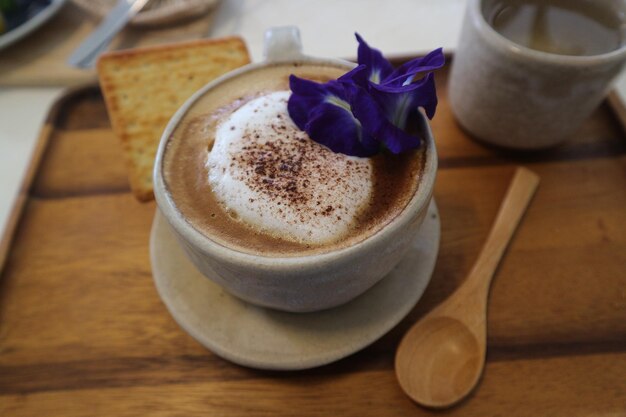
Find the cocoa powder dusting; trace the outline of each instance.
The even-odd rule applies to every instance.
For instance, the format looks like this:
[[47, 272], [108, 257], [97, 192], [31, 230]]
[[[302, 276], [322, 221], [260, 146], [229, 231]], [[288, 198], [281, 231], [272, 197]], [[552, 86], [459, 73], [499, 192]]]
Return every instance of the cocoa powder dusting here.
[[[272, 123], [266, 131], [261, 132], [248, 128], [243, 135], [252, 142], [260, 137], [267, 138], [267, 141], [257, 141], [249, 146], [243, 146], [231, 163], [238, 167], [231, 172], [241, 172], [240, 179], [244, 181], [248, 187], [266, 196], [278, 206], [288, 206], [299, 214], [294, 221], [303, 223], [313, 216], [332, 216], [339, 221], [346, 212], [343, 206], [334, 207], [329, 205], [319, 209], [325, 197], [331, 198], [332, 196], [319, 195], [319, 190], [325, 186], [331, 192], [335, 190], [336, 184], [344, 181], [343, 177], [356, 173], [363, 173], [364, 166], [352, 162], [309, 139], [305, 133], [287, 127], [284, 123], [278, 124]], [[282, 210], [277, 210], [276, 216], [286, 217]], [[311, 178], [315, 178], [316, 187], [311, 186]], [[277, 119], [283, 118], [278, 114]]]

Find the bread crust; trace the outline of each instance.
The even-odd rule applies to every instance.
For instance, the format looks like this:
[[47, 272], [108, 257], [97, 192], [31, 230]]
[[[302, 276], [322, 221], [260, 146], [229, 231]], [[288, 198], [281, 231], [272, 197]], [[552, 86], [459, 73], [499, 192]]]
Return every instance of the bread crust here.
[[203, 39], [106, 53], [97, 61], [97, 72], [112, 127], [121, 144], [128, 171], [130, 186], [135, 196], [141, 201], [153, 200], [152, 175], [154, 159], [162, 133], [171, 117], [193, 93], [212, 80], [250, 62], [248, 50], [243, 40], [237, 36], [215, 39]]

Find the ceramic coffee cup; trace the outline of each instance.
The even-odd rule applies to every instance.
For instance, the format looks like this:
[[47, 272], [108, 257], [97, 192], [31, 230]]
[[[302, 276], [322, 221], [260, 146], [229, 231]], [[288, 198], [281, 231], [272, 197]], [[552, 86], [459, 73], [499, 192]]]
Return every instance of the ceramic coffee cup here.
[[292, 27], [271, 29], [266, 35], [265, 44], [266, 50], [264, 62], [251, 64], [234, 71], [212, 82], [192, 96], [170, 121], [163, 135], [155, 162], [154, 179], [154, 192], [159, 209], [177, 236], [184, 251], [203, 275], [217, 283], [234, 295], [254, 304], [292, 312], [307, 312], [325, 309], [343, 304], [363, 293], [388, 274], [407, 252], [427, 212], [433, 189], [437, 167], [437, 157], [432, 135], [426, 118], [420, 114], [420, 128], [425, 139], [425, 164], [419, 188], [400, 215], [378, 232], [353, 246], [318, 254], [297, 257], [268, 257], [241, 252], [219, 244], [194, 229], [177, 209], [164, 181], [162, 167], [164, 150], [171, 134], [183, 116], [197, 99], [229, 78], [279, 62], [330, 64], [351, 69], [355, 65], [346, 61], [314, 58], [302, 55], [298, 30]]
[[[492, 12], [496, 2], [492, 0], [469, 0], [457, 50], [453, 61], [449, 88], [451, 108], [459, 123], [476, 138], [492, 144], [518, 149], [537, 149], [549, 147], [567, 140], [589, 116], [605, 97], [613, 81], [623, 68], [626, 61], [626, 45], [605, 54], [589, 56], [576, 56], [560, 55], [538, 51], [516, 44], [498, 33], [490, 26], [486, 18]], [[622, 0], [593, 0], [595, 5], [626, 14], [626, 3]]]

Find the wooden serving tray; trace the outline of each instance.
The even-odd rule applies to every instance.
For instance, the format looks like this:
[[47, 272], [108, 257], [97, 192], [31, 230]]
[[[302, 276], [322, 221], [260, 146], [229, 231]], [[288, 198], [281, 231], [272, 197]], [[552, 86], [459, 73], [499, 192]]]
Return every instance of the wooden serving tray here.
[[516, 166], [522, 164], [540, 174], [542, 183], [495, 277], [489, 306], [487, 367], [480, 386], [468, 400], [444, 414], [456, 416], [626, 416], [626, 140], [612, 108], [604, 103], [566, 145], [540, 153], [515, 153], [487, 147], [470, 140], [452, 118], [447, 99], [447, 71], [438, 74], [440, 105], [432, 125], [440, 153], [440, 167], [435, 193], [442, 221], [442, 242], [436, 270], [425, 295], [409, 316], [383, 338], [362, 351], [332, 365], [308, 371], [289, 373], [263, 372], [232, 365], [204, 349], [175, 324], [156, 293], [151, 277], [148, 243], [155, 204], [138, 204], [129, 190], [117, 140], [111, 131], [100, 92], [95, 86], [66, 94], [50, 115], [42, 136], [41, 155], [0, 281], [0, 416], [160, 415], [267, 416], [417, 416], [437, 414], [414, 405], [399, 389], [392, 366], [398, 341], [411, 324], [453, 292], [467, 274], [482, 245]]

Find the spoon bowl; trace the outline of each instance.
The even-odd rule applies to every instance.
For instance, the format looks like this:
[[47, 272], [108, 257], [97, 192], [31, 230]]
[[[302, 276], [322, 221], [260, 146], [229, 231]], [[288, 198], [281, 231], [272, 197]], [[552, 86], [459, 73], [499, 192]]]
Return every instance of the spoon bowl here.
[[485, 355], [484, 346], [468, 328], [465, 324], [455, 318], [443, 316], [424, 321], [413, 327], [406, 335], [398, 352], [395, 362], [406, 365], [420, 375], [414, 375], [410, 376], [406, 373], [398, 373], [398, 379], [402, 388], [414, 401], [430, 407], [437, 408], [448, 406], [448, 402], [451, 397], [464, 398], [475, 385], [481, 374]]

